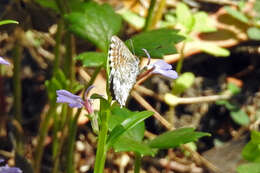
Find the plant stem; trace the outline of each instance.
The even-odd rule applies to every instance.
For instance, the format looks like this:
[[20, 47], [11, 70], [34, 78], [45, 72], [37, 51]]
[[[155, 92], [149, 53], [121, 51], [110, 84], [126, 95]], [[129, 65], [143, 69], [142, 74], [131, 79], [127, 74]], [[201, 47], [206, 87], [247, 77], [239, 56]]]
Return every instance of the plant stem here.
[[148, 10], [148, 14], [145, 22], [145, 27], [144, 25], [143, 31], [145, 31], [149, 30], [152, 23], [153, 13], [155, 7], [156, 1], [157, 0], [151, 0], [150, 5]]
[[152, 20], [151, 26], [150, 30], [151, 29], [155, 28], [157, 24], [161, 19], [166, 5], [166, 0], [161, 0], [159, 3], [158, 8]]
[[[22, 93], [21, 74], [21, 65], [22, 49], [21, 45], [19, 43], [19, 36], [18, 39], [16, 41], [14, 51], [14, 66], [13, 75], [14, 101], [14, 116], [17, 121], [21, 124], [22, 122]], [[22, 134], [17, 134], [16, 147], [16, 151], [18, 154], [23, 155], [23, 139]], [[16, 34], [19, 34], [21, 31], [18, 29]]]
[[57, 33], [56, 34], [55, 38], [56, 42], [54, 50], [55, 57], [54, 61], [53, 74], [55, 75], [57, 72], [59, 68], [60, 58], [60, 48], [62, 35], [63, 31], [64, 23], [63, 19], [60, 19], [58, 23]]
[[16, 119], [21, 123], [22, 119], [22, 112], [21, 95], [21, 74], [21, 59], [22, 49], [18, 42], [16, 42], [14, 50], [14, 56], [13, 54], [14, 60], [13, 78], [14, 96], [14, 114]]
[[134, 167], [135, 165], [134, 169], [134, 173], [139, 173], [140, 172], [141, 162], [141, 157], [140, 153], [137, 153], [136, 151], [135, 156], [135, 158]]
[[36, 173], [40, 173], [40, 169], [41, 165], [42, 156], [44, 148], [44, 141], [47, 134], [50, 121], [51, 118], [56, 109], [56, 106], [52, 106], [48, 111], [43, 119], [43, 120], [40, 126], [40, 130], [39, 135], [37, 141], [37, 145], [35, 151], [34, 169], [34, 172]]
[[[180, 58], [177, 64], [176, 71], [180, 76], [182, 68], [184, 57], [184, 51], [186, 44], [186, 42], [184, 41], [181, 48], [180, 53]], [[174, 87], [173, 88], [174, 90]]]
[[73, 144], [75, 144], [77, 128], [77, 122], [82, 109], [78, 109], [78, 110], [74, 118], [70, 121], [69, 122], [69, 128], [68, 135], [69, 133], [68, 140], [68, 149], [66, 164], [67, 162], [67, 167], [66, 172], [69, 173], [74, 173], [74, 149], [75, 145]]
[[96, 158], [95, 160], [94, 173], [103, 173], [105, 162], [107, 150], [106, 144], [108, 129], [108, 119], [110, 116], [110, 111], [108, 110], [107, 109], [104, 113], [101, 109], [101, 128], [98, 137], [98, 142]]
[[66, 54], [65, 57], [66, 57], [65, 60], [65, 68], [64, 70], [67, 77], [69, 78], [71, 85], [73, 84], [75, 77], [75, 62], [73, 58], [74, 52], [75, 52], [74, 47], [74, 40], [75, 42], [73, 35], [68, 32], [65, 35]]

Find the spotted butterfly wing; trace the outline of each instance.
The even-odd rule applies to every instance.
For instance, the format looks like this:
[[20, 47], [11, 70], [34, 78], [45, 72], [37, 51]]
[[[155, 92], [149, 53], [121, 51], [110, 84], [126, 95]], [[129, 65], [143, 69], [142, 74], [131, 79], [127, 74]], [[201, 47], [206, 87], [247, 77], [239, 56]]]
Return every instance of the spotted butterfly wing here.
[[126, 105], [125, 104], [131, 90], [136, 82], [137, 75], [138, 75], [140, 71], [139, 68], [139, 58], [133, 55], [123, 41], [122, 41], [116, 36], [112, 36], [111, 39], [110, 47], [108, 55], [110, 68], [110, 73], [109, 78], [110, 86], [112, 87], [115, 98], [121, 106], [121, 107]]

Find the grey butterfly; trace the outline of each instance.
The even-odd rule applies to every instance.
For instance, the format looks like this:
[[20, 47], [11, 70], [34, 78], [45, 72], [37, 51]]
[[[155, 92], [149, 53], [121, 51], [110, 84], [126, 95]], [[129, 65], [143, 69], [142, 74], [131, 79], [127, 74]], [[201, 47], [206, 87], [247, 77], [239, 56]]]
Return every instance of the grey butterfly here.
[[128, 97], [131, 90], [136, 82], [136, 79], [140, 72], [139, 66], [139, 62], [140, 62], [139, 58], [132, 54], [126, 45], [116, 36], [112, 36], [109, 50], [108, 54], [110, 69], [109, 82], [111, 87], [112, 87], [115, 98], [121, 106], [125, 106]]

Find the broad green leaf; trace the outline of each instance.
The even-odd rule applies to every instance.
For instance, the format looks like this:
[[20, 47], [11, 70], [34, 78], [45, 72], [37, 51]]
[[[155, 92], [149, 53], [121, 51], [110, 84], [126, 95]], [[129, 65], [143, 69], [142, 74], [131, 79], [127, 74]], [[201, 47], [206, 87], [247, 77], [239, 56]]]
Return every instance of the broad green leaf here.
[[226, 5], [225, 9], [229, 15], [230, 15], [236, 19], [242, 22], [247, 24], [248, 22], [248, 18], [241, 12], [237, 10], [227, 6]]
[[20, 23], [14, 20], [1, 20], [0, 23], [0, 27], [1, 25], [10, 24], [18, 24]]
[[131, 152], [136, 152], [142, 155], [142, 156], [146, 155], [150, 155], [154, 156], [155, 152], [156, 153], [155, 149], [150, 148], [149, 146], [141, 141], [138, 141], [126, 135], [122, 135], [113, 145], [114, 150], [117, 152], [127, 152], [133, 151]]
[[116, 35], [119, 31], [121, 27], [121, 17], [115, 13], [110, 5], [106, 4], [100, 5], [94, 2], [89, 2], [85, 3], [82, 3], [82, 9], [85, 9], [81, 12], [73, 12], [67, 15], [65, 15], [65, 19], [67, 20], [69, 28], [72, 32], [78, 35], [83, 38], [88, 40], [92, 42], [99, 48], [105, 52], [107, 52], [110, 41], [111, 36]]
[[248, 37], [253, 40], [260, 40], [260, 29], [255, 27], [250, 27], [247, 31]]
[[107, 146], [110, 147], [117, 141], [120, 136], [121, 136], [126, 132], [134, 127], [138, 124], [145, 120], [145, 119], [149, 117], [154, 113], [149, 111], [144, 111], [142, 112], [138, 112], [133, 116], [131, 116], [123, 121], [123, 122], [115, 127], [114, 127], [107, 140]]
[[100, 66], [105, 65], [106, 61], [106, 55], [105, 53], [97, 52], [86, 52], [79, 54], [76, 58], [77, 60], [81, 60], [83, 64], [84, 67], [96, 67]]
[[195, 141], [204, 136], [210, 136], [210, 134], [209, 133], [199, 132], [195, 132], [193, 128], [181, 128], [179, 129], [167, 132], [164, 133], [158, 136], [154, 139], [148, 142], [148, 145], [153, 148], [163, 149], [174, 148], [186, 143], [190, 142]]
[[[134, 36], [130, 39], [126, 41], [126, 44], [131, 51], [134, 49], [134, 53], [138, 56], [147, 56], [142, 49], [145, 48], [153, 58], [161, 58], [165, 55], [177, 53], [177, 49], [173, 45], [183, 40], [185, 38], [179, 35], [178, 36], [177, 30], [169, 29], [157, 29], [159, 30], [154, 30], [141, 33]], [[132, 42], [133, 44], [130, 43]]]
[[202, 43], [198, 45], [201, 49], [203, 51], [214, 56], [219, 57], [226, 57], [230, 55], [230, 53], [228, 49], [222, 48], [214, 44], [208, 43]]
[[251, 141], [256, 144], [260, 144], [260, 132], [256, 131], [251, 131]]
[[173, 93], [176, 95], [183, 93], [183, 92], [192, 86], [195, 80], [195, 77], [193, 73], [189, 72], [186, 72], [182, 74], [175, 80], [173, 88]]
[[244, 147], [242, 151], [242, 155], [245, 160], [251, 161], [253, 162], [259, 160], [260, 162], [260, 144], [253, 143], [252, 141], [251, 141], [247, 143], [245, 147]]
[[248, 125], [250, 122], [250, 120], [247, 114], [242, 110], [238, 110], [234, 111], [231, 111], [231, 118], [237, 123], [241, 125]]
[[251, 131], [251, 139], [246, 145], [243, 149], [242, 151], [242, 155], [245, 160], [256, 162], [260, 162], [260, 132], [256, 131]]
[[239, 166], [238, 165], [237, 172], [240, 173], [260, 173], [260, 164], [258, 163], [245, 163], [247, 164], [243, 164]]
[[230, 92], [234, 95], [235, 95], [241, 92], [241, 89], [234, 84], [232, 83], [228, 83], [228, 86], [227, 87]]
[[215, 27], [211, 26], [210, 20], [207, 13], [205, 12], [199, 12], [195, 14], [194, 15], [195, 23], [193, 28], [192, 30], [200, 32], [213, 32], [217, 30]]
[[188, 6], [183, 3], [179, 3], [177, 4], [176, 13], [177, 17], [177, 21], [182, 24], [186, 28], [187, 32], [187, 33], [191, 31], [194, 25], [194, 17], [193, 17], [191, 12]]
[[[111, 114], [112, 114], [110, 119], [109, 120], [108, 124], [109, 126], [109, 130], [112, 131], [116, 126], [120, 124], [125, 120], [130, 117], [135, 116], [136, 113], [137, 115], [137, 112], [133, 112], [128, 110], [129, 109], [123, 108], [118, 107], [120, 106], [116, 106], [112, 109]], [[142, 140], [144, 136], [145, 127], [144, 122], [142, 122], [140, 123], [130, 130], [129, 130], [122, 136], [127, 136], [132, 138], [133, 139], [138, 141], [142, 141]]]
[[145, 19], [144, 18], [140, 16], [128, 9], [124, 9], [124, 10], [119, 11], [119, 13], [125, 21], [132, 25], [133, 26], [137, 29], [139, 29], [143, 28], [145, 23]]

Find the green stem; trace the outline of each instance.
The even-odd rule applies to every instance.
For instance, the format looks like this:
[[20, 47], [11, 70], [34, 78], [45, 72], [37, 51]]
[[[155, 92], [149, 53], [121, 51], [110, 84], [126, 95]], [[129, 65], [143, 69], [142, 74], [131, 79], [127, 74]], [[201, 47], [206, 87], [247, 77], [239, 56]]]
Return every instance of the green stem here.
[[184, 50], [186, 45], [185, 41], [184, 41], [181, 48], [180, 53], [180, 58], [177, 64], [176, 71], [180, 76], [182, 68], [184, 57]]
[[59, 68], [60, 58], [60, 48], [62, 36], [63, 31], [64, 23], [63, 19], [60, 19], [58, 23], [58, 25], [57, 32], [55, 37], [56, 43], [54, 49], [55, 58], [54, 61], [53, 74], [55, 75], [57, 72]]
[[22, 119], [22, 112], [21, 95], [21, 60], [22, 49], [18, 42], [16, 42], [14, 50], [14, 62], [13, 77], [14, 95], [14, 114], [16, 119], [21, 123]]
[[164, 12], [164, 10], [166, 6], [166, 0], [161, 0], [158, 5], [158, 8], [152, 20], [151, 26], [150, 29], [151, 29], [155, 28], [157, 24], [161, 19]]
[[67, 77], [69, 78], [71, 85], [73, 84], [75, 77], [75, 62], [73, 58], [74, 52], [75, 52], [74, 47], [75, 43], [74, 45], [74, 39], [73, 35], [68, 32], [65, 35], [66, 54], [65, 61], [65, 70], [64, 70]]
[[39, 135], [37, 141], [37, 145], [35, 151], [34, 168], [34, 172], [36, 173], [40, 173], [40, 169], [42, 157], [43, 152], [44, 148], [44, 141], [47, 134], [50, 121], [51, 118], [56, 109], [56, 106], [52, 106], [48, 111], [45, 116], [45, 117], [42, 122], [40, 126], [40, 130]]
[[[67, 105], [63, 105], [62, 108], [61, 116], [56, 114], [55, 113], [56, 118], [56, 122], [54, 119], [53, 132], [53, 142], [52, 146], [53, 162], [54, 164], [53, 168], [52, 173], [57, 173], [59, 170], [60, 163], [60, 159], [62, 154], [63, 145], [65, 140], [68, 133], [68, 129], [66, 125], [68, 122], [67, 110], [68, 106]], [[58, 136], [58, 132], [62, 132], [61, 133], [60, 137]]]
[[[20, 45], [18, 39], [15, 44], [14, 53], [14, 66], [13, 75], [14, 101], [14, 116], [21, 125], [22, 119], [22, 93], [21, 74], [21, 62], [22, 52], [22, 48]], [[20, 154], [21, 155], [23, 155], [23, 139], [22, 134], [17, 134], [16, 148], [16, 152]]]
[[69, 173], [74, 173], [75, 168], [74, 165], [74, 153], [75, 141], [77, 129], [77, 125], [78, 119], [82, 109], [78, 109], [78, 110], [75, 116], [72, 120], [72, 121], [69, 122], [69, 128], [68, 135], [69, 133], [68, 140], [68, 148], [67, 159], [66, 164], [67, 162], [67, 167], [66, 172]]
[[144, 25], [143, 31], [145, 31], [149, 30], [152, 23], [153, 13], [155, 7], [156, 1], [157, 0], [151, 0], [150, 5], [148, 11], [148, 15], [145, 22], [145, 27]]
[[136, 151], [135, 156], [135, 158], [134, 167], [135, 165], [134, 169], [134, 173], [139, 173], [140, 172], [141, 162], [141, 157], [140, 153], [137, 153]]
[[101, 111], [101, 128], [98, 137], [98, 143], [96, 156], [94, 169], [94, 173], [103, 173], [104, 168], [105, 164], [107, 149], [106, 143], [108, 130], [108, 119], [110, 116], [110, 111], [108, 110], [104, 111], [106, 112]]

